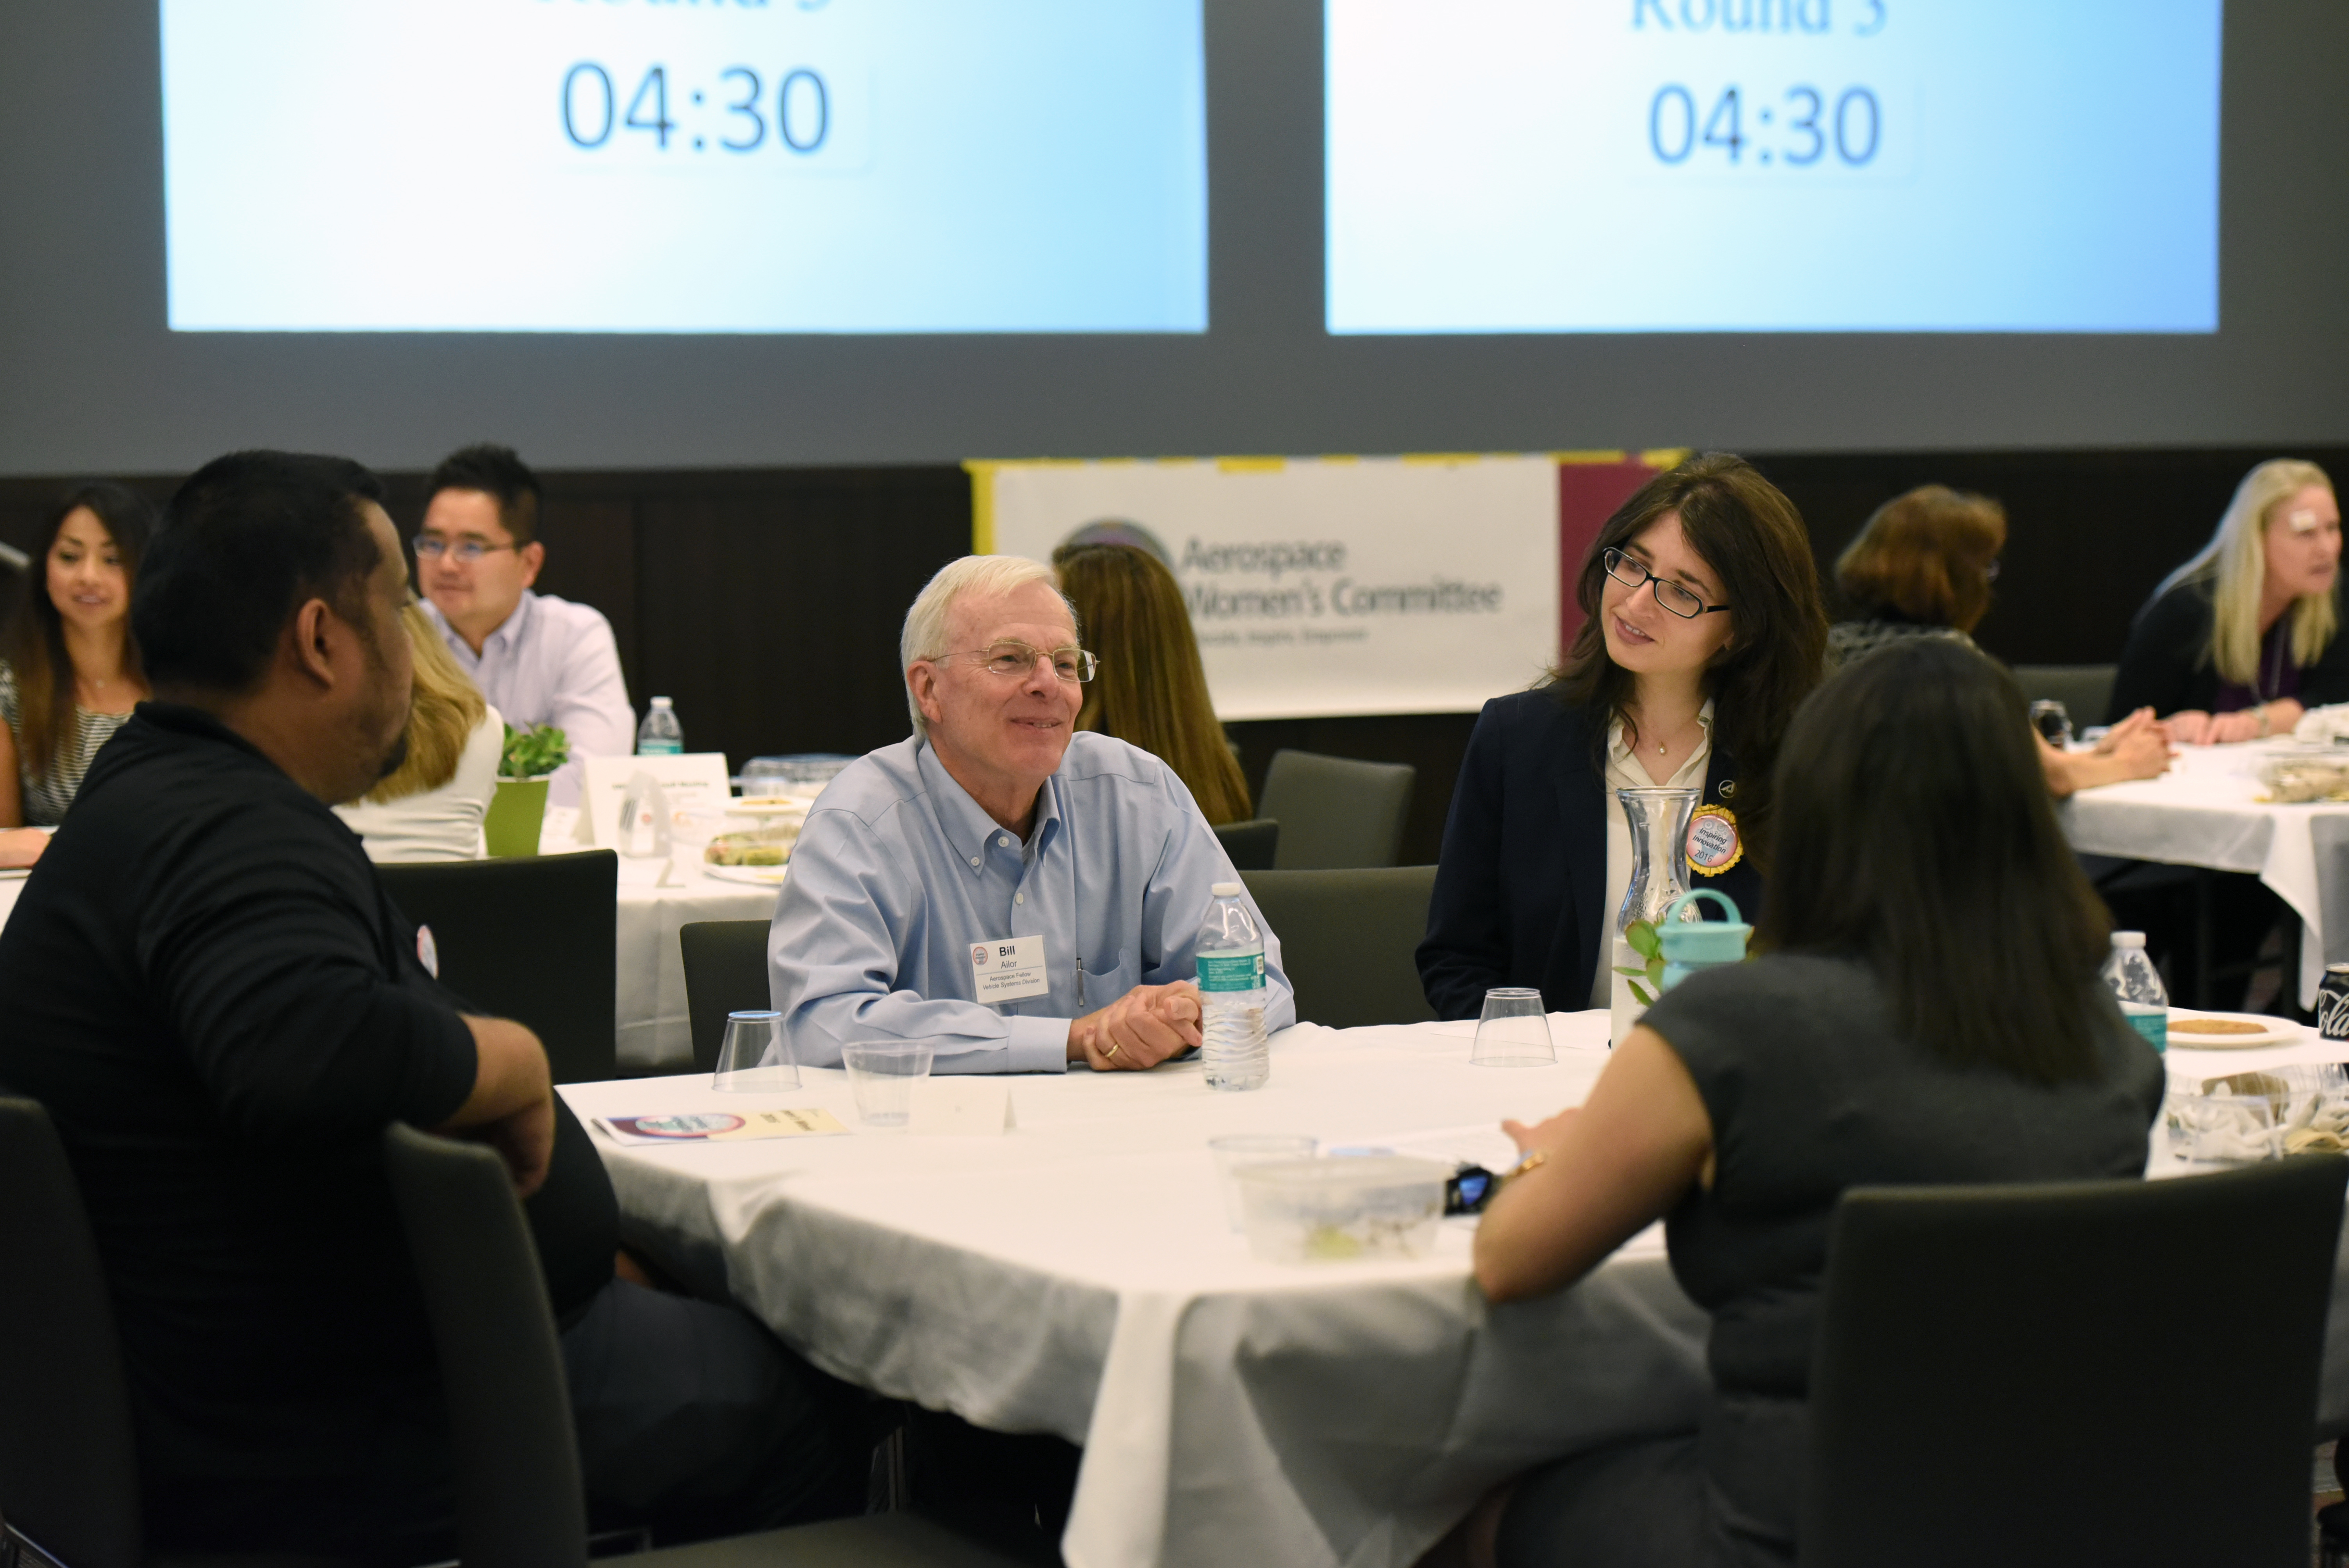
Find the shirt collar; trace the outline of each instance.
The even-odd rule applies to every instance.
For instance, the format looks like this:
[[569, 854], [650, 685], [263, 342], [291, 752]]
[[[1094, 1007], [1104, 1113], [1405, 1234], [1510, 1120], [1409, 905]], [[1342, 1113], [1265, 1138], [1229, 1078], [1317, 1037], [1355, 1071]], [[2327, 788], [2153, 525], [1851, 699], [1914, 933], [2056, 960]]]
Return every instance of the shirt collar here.
[[[1611, 764], [1620, 764], [1628, 760], [1631, 754], [1631, 748], [1624, 740], [1624, 720], [1619, 713], [1612, 720], [1609, 730], [1608, 756]], [[1703, 746], [1709, 747], [1712, 738], [1714, 707], [1713, 700], [1708, 696], [1696, 717], [1704, 733]]]
[[[916, 767], [935, 805], [936, 816], [952, 849], [967, 865], [981, 862], [988, 844], [1010, 832], [992, 819], [945, 768], [925, 737], [916, 741]], [[1039, 855], [1058, 837], [1061, 821], [1056, 780], [1058, 770], [1039, 790], [1036, 821], [1025, 845], [1028, 851]]]

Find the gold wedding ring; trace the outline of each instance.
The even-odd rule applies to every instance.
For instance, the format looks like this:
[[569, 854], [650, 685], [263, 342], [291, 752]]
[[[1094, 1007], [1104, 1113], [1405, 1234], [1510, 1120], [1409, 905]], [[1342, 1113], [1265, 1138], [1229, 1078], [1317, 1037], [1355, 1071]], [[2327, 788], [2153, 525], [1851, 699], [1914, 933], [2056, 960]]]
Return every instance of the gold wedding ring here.
[[1103, 1060], [1114, 1059], [1119, 1053], [1120, 1046], [1112, 1041], [1102, 1053]]

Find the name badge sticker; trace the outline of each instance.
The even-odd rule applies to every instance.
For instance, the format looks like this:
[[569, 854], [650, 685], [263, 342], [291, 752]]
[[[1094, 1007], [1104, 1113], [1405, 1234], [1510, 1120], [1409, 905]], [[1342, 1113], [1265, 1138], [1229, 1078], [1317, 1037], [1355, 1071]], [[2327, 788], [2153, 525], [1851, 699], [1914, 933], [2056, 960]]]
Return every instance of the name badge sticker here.
[[1738, 863], [1743, 854], [1742, 836], [1733, 811], [1718, 804], [1698, 807], [1691, 820], [1684, 851], [1690, 868], [1702, 876], [1718, 876]]
[[983, 1004], [1000, 1004], [1050, 994], [1045, 940], [1041, 934], [972, 944], [970, 952], [974, 974], [975, 999]]

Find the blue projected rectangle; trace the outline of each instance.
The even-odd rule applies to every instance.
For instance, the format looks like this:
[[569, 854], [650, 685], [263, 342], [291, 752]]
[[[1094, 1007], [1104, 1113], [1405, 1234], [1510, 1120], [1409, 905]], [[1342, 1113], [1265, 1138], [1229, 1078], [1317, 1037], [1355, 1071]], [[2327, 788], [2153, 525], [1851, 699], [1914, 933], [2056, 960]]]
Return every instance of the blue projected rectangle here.
[[2221, 0], [1327, 0], [1327, 327], [1337, 334], [1706, 331], [2213, 332], [2218, 325], [2218, 206]]
[[170, 325], [179, 331], [350, 330], [687, 333], [1187, 332], [1206, 328], [1205, 101], [1200, 0], [161, 0]]

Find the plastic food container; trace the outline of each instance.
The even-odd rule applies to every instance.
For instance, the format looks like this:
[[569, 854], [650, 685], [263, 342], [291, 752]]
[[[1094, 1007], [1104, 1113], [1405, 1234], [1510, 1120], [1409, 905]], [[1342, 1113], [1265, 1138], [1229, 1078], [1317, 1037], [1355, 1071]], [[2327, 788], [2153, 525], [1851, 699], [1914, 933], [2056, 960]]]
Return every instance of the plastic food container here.
[[710, 838], [703, 855], [708, 863], [729, 866], [778, 866], [787, 863], [807, 818], [806, 801], [771, 799], [731, 802], [725, 825], [727, 830]]
[[2349, 759], [2336, 755], [2304, 755], [2280, 757], [2261, 767], [2258, 777], [2268, 787], [2270, 799], [2274, 804], [2349, 799]]
[[1412, 1258], [1425, 1255], [1434, 1244], [1443, 1212], [1444, 1186], [1452, 1169], [1437, 1161], [1397, 1156], [1359, 1158], [1284, 1161], [1252, 1165], [1237, 1171], [1244, 1224], [1251, 1253], [1261, 1261], [1282, 1263], [1343, 1261], [1360, 1258]]

